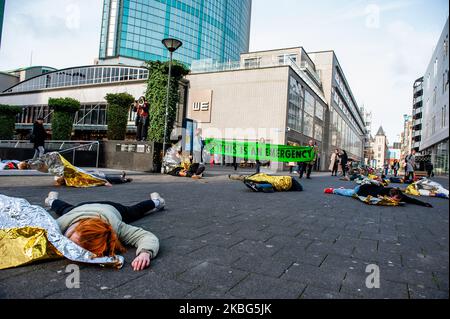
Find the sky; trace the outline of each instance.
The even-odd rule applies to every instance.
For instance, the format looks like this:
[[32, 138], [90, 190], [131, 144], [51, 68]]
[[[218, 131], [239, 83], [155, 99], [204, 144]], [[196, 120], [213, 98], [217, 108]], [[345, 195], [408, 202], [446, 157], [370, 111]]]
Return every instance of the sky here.
[[[295, 0], [253, 0], [250, 51], [301, 46], [308, 52], [334, 49], [358, 104], [373, 112], [372, 130], [374, 135], [382, 125], [391, 143], [397, 140], [403, 129], [403, 114], [410, 114], [412, 109], [412, 86], [416, 78], [423, 76], [449, 14], [449, 9], [447, 0]], [[0, 70], [8, 70], [31, 65], [43, 65], [58, 68], [92, 64], [98, 55], [103, 0], [6, 0], [5, 18], [0, 53]]]

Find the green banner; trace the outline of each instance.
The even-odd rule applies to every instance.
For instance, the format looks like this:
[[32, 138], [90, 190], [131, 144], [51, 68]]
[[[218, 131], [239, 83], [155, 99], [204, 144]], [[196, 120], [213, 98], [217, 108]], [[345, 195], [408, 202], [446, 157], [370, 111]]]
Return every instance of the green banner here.
[[205, 149], [212, 154], [217, 154], [225, 156], [229, 156], [251, 160], [256, 160], [288, 163], [289, 162], [310, 162], [315, 160], [315, 152], [313, 147], [302, 147], [282, 145], [268, 144], [257, 142], [250, 142], [230, 141], [214, 139], [205, 139]]

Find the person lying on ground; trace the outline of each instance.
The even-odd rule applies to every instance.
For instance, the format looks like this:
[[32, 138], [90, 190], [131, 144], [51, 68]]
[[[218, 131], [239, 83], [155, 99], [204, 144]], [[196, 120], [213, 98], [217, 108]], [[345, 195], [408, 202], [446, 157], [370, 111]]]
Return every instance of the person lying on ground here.
[[173, 176], [186, 177], [187, 177], [195, 179], [199, 179], [203, 178], [203, 174], [206, 168], [205, 165], [197, 163], [191, 163], [184, 161], [181, 165], [173, 169], [166, 174]]
[[396, 188], [389, 187], [385, 187], [381, 185], [369, 184], [365, 184], [363, 185], [359, 185], [353, 189], [346, 189], [342, 188], [338, 189], [330, 188], [325, 189], [324, 193], [331, 194], [335, 194], [348, 197], [354, 197], [355, 195], [365, 197], [372, 196], [370, 197], [380, 198], [385, 196], [399, 203], [401, 202], [413, 204], [426, 207], [433, 207], [431, 204], [423, 202], [414, 198], [409, 197], [403, 193], [400, 189]]
[[75, 206], [58, 199], [58, 192], [50, 192], [44, 202], [46, 207], [48, 207], [59, 216], [56, 220], [63, 234], [75, 243], [99, 257], [108, 256], [113, 256], [117, 253], [126, 251], [123, 245], [130, 245], [136, 247], [136, 257], [131, 264], [134, 271], [139, 271], [149, 267], [151, 259], [154, 259], [158, 253], [159, 247], [159, 240], [154, 234], [141, 228], [129, 225], [128, 224], [136, 221], [151, 213], [165, 209], [165, 200], [157, 193], [152, 193], [149, 200], [144, 201], [132, 206], [125, 206], [119, 203], [104, 201], [89, 202], [81, 203]]
[[297, 181], [295, 177], [289, 176], [274, 176], [260, 173], [248, 176], [246, 175], [229, 175], [230, 180], [242, 181], [248, 187], [252, 190], [256, 192], [272, 193], [276, 191], [278, 192], [303, 191], [302, 185]]
[[127, 183], [133, 180], [125, 176], [127, 175], [123, 173], [121, 177], [106, 176], [106, 175], [90, 173], [69, 163], [62, 155], [57, 152], [50, 152], [34, 160], [19, 163], [19, 169], [34, 169], [44, 173], [49, 173], [55, 176], [56, 185], [65, 185], [71, 187], [84, 187], [107, 186], [111, 186], [111, 184]]

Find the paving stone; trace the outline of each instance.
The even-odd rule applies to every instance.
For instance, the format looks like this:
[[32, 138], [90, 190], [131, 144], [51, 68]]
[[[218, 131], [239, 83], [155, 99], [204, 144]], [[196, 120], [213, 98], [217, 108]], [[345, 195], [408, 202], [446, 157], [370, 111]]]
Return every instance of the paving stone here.
[[298, 282], [281, 280], [255, 274], [252, 274], [230, 290], [230, 294], [237, 297], [246, 298], [250, 297], [258, 299], [298, 299], [307, 285]]
[[242, 256], [246, 254], [245, 253], [230, 249], [209, 245], [207, 245], [189, 254], [189, 257], [203, 263], [203, 262], [214, 263], [218, 265], [230, 265], [236, 261]]
[[408, 285], [409, 292], [411, 300], [412, 299], [448, 299], [449, 297], [449, 293], [448, 291], [444, 291], [433, 289], [427, 288], [423, 286], [419, 285]]
[[265, 257], [268, 257], [273, 255], [283, 247], [285, 246], [281, 245], [271, 244], [266, 244], [265, 242], [246, 240], [244, 241], [239, 243], [231, 248], [230, 250], [236, 252], [243, 252], [250, 253]]
[[338, 291], [344, 278], [345, 274], [345, 269], [332, 270], [330, 269], [323, 269], [311, 265], [295, 263], [285, 273], [280, 279], [291, 281], [290, 280], [301, 282], [313, 286], [325, 288], [331, 291]]
[[248, 276], [248, 273], [243, 271], [224, 266], [219, 266], [208, 262], [204, 262], [180, 275], [178, 279], [183, 281], [200, 285], [206, 286], [219, 291], [224, 289], [228, 290], [233, 287], [243, 279]]
[[277, 278], [281, 276], [291, 265], [291, 262], [281, 261], [276, 258], [272, 257], [248, 256], [244, 256], [231, 265], [234, 268], [245, 271], [249, 272]]
[[373, 299], [408, 299], [409, 297], [407, 285], [403, 283], [396, 283], [387, 281], [380, 278], [380, 288], [375, 288], [371, 289], [367, 288], [366, 284], [367, 276], [370, 274], [361, 275], [360, 273], [352, 272], [347, 273], [345, 280], [342, 283], [342, 287], [340, 291], [346, 293], [359, 296], [364, 298]]
[[340, 292], [330, 291], [328, 289], [324, 289], [311, 286], [308, 286], [303, 294], [302, 293], [301, 299], [346, 299], [344, 300], [353, 299], [360, 299], [363, 298], [359, 296], [355, 296], [348, 294]]

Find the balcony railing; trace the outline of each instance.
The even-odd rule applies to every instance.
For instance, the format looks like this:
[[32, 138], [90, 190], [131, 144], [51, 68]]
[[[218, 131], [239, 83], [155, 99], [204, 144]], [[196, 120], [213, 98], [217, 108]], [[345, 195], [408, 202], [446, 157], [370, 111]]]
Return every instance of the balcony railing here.
[[417, 86], [414, 88], [414, 94], [415, 94], [421, 91], [422, 89], [423, 91], [423, 85], [421, 84]]
[[415, 119], [413, 124], [414, 126], [422, 124], [422, 119], [416, 119], [416, 121]]
[[420, 114], [423, 112], [423, 108], [421, 107], [419, 108], [413, 109], [413, 116]]
[[413, 104], [415, 105], [423, 101], [423, 96], [419, 96], [415, 98], [414, 97]]

